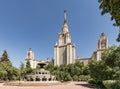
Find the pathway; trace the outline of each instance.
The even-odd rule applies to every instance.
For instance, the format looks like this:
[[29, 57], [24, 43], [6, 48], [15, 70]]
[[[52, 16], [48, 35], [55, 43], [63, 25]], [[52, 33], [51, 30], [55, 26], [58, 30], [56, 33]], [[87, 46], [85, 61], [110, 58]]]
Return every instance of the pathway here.
[[[84, 82], [72, 82], [68, 84], [57, 85], [53, 86], [0, 86], [0, 89], [96, 89], [92, 87], [90, 87], [90, 85], [88, 83]], [[1, 83], [1, 85], [2, 85], [2, 84]]]

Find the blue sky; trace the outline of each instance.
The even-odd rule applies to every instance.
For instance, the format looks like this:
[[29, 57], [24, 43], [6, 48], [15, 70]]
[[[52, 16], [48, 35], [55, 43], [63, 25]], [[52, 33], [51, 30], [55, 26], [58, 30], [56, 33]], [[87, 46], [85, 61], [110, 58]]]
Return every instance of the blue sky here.
[[54, 45], [58, 39], [58, 33], [62, 31], [61, 30], [63, 22], [63, 12], [65, 8], [67, 11], [67, 21], [69, 28], [70, 33], [72, 38], [72, 42], [76, 45], [76, 56], [80, 56], [82, 58], [91, 57], [93, 50], [94, 52], [97, 48], [97, 43], [100, 35], [103, 31], [105, 33], [109, 40], [109, 45], [118, 45], [117, 41], [116, 43], [116, 38], [118, 34], [118, 28], [112, 26], [113, 22], [111, 20], [110, 22], [110, 17], [109, 15], [101, 16], [98, 3], [97, 0], [0, 0], [0, 57], [2, 54], [4, 49], [6, 49], [9, 55], [10, 60], [12, 61], [13, 65], [19, 67], [21, 61], [22, 62], [24, 63], [24, 60], [26, 56], [27, 50], [31, 47], [34, 52], [36, 60], [37, 59], [42, 59], [53, 58], [54, 46]]

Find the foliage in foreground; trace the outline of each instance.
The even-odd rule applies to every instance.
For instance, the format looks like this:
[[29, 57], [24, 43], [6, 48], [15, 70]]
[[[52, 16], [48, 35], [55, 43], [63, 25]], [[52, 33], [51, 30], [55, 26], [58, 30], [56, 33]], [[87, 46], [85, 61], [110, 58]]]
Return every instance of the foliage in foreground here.
[[102, 55], [102, 59], [101, 61], [91, 60], [89, 63], [89, 67], [90, 75], [93, 80], [91, 81], [94, 81], [94, 84], [98, 85], [98, 86], [103, 88], [104, 86], [103, 81], [108, 80], [120, 80], [120, 46], [118, 47], [114, 47], [116, 46], [112, 47], [106, 50]]
[[84, 64], [78, 61], [74, 64], [64, 65], [60, 65], [59, 67], [57, 66], [52, 65], [54, 64], [50, 64], [46, 66], [45, 65], [45, 69], [50, 71], [51, 73], [52, 74], [56, 76], [57, 80], [62, 81], [72, 81], [70, 80], [77, 81], [86, 81], [91, 77], [87, 74], [89, 74], [88, 67], [83, 65]]
[[[120, 28], [120, 0], [98, 0], [98, 1], [100, 4], [99, 8], [101, 9], [101, 14], [103, 15], [109, 13], [111, 16], [111, 20], [114, 20], [115, 21], [113, 25], [115, 26], [119, 26], [119, 30]], [[119, 32], [118, 37], [116, 40], [119, 42], [120, 42], [120, 34]]]
[[0, 80], [5, 80], [3, 81], [10, 80], [14, 80], [18, 79], [18, 69], [13, 66], [12, 65], [10, 61], [6, 50], [3, 52], [2, 58], [1, 56], [0, 61]]
[[33, 70], [31, 69], [30, 64], [28, 61], [26, 66], [25, 68], [24, 64], [22, 64], [21, 65], [20, 69], [17, 68], [13, 66], [8, 56], [8, 54], [6, 50], [5, 49], [2, 55], [2, 57], [0, 57], [0, 81], [7, 81], [16, 80], [23, 79], [25, 75], [31, 74]]
[[115, 21], [114, 25], [119, 26], [120, 26], [120, 0], [98, 0], [98, 1], [100, 4], [99, 8], [102, 9], [101, 14], [103, 15], [107, 13], [109, 13], [111, 16], [111, 20], [115, 20]]

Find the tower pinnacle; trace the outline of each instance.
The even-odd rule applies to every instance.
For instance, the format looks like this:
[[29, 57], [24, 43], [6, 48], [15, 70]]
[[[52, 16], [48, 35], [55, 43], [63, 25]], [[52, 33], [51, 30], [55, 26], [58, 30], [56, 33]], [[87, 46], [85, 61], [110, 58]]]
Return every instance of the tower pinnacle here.
[[67, 10], [64, 10], [64, 23], [66, 23], [66, 14]]
[[68, 27], [66, 17], [66, 12], [68, 11], [64, 10], [64, 21], [62, 29], [62, 33], [64, 33], [64, 34], [68, 32]]

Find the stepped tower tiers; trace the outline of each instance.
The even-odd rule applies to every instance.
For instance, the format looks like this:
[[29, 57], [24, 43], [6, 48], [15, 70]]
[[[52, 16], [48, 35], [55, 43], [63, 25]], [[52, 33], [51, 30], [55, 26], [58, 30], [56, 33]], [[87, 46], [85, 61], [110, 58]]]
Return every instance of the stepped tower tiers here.
[[101, 56], [104, 51], [108, 48], [108, 39], [105, 35], [104, 33], [101, 33], [100, 37], [98, 41], [98, 46], [97, 51], [94, 52], [92, 56], [92, 58], [99, 60], [101, 60]]
[[55, 65], [59, 66], [63, 64], [71, 64], [75, 62], [75, 47], [72, 43], [71, 41], [71, 37], [69, 31], [66, 18], [66, 10], [64, 10], [64, 22], [62, 27], [62, 31], [59, 33], [58, 38], [58, 43], [56, 43], [56, 45], [54, 47], [54, 65], [57, 66]]

